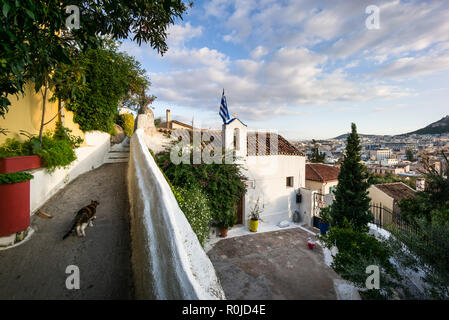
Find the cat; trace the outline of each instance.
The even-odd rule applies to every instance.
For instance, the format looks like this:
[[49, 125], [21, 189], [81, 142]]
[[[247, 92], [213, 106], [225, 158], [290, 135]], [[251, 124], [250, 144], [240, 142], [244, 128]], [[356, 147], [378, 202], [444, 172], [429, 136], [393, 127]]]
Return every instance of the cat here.
[[90, 204], [80, 209], [75, 217], [73, 225], [71, 229], [64, 235], [63, 240], [67, 238], [71, 234], [76, 230], [77, 235], [81, 237], [86, 237], [85, 230], [88, 224], [93, 228], [93, 220], [96, 219], [96, 208], [100, 202], [92, 200]]

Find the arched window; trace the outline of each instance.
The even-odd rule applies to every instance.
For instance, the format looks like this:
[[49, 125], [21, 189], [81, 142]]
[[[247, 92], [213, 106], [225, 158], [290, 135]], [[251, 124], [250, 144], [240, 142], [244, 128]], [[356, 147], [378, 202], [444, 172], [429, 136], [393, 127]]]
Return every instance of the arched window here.
[[239, 128], [235, 128], [234, 131], [234, 150], [238, 151], [239, 149], [240, 151], [240, 132]]

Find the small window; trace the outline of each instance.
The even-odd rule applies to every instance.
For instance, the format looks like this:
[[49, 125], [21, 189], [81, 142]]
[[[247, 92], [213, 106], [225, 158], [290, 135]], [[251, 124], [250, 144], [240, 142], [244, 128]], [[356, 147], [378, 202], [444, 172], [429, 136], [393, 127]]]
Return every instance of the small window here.
[[286, 187], [293, 187], [294, 182], [294, 178], [292, 177], [287, 177], [286, 180]]

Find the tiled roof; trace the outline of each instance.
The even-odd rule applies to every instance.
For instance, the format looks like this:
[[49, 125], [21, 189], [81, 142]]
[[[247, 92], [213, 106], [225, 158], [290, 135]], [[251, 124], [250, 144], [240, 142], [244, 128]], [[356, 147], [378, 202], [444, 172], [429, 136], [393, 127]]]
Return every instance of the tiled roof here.
[[309, 180], [321, 182], [333, 181], [338, 180], [338, 176], [340, 172], [340, 168], [334, 166], [317, 163], [309, 163], [311, 164], [306, 164], [306, 180]]
[[[280, 135], [271, 133], [262, 133], [265, 137], [266, 141], [264, 146], [259, 146], [259, 140], [263, 141], [264, 137], [259, 133], [255, 132], [248, 132], [247, 137], [247, 142], [248, 156], [278, 155], [292, 155], [303, 156], [304, 154], [295, 147], [284, 138]], [[273, 150], [271, 150], [270, 141], [273, 146]], [[277, 149], [276, 146], [276, 137], [277, 139]], [[265, 146], [265, 150], [261, 149]]]
[[395, 182], [393, 183], [376, 184], [375, 187], [382, 191], [394, 199], [394, 200], [399, 201], [406, 198], [415, 197], [415, 191], [411, 188], [405, 184], [401, 182]]
[[[261, 133], [251, 132], [247, 132], [247, 155], [250, 156], [288, 155], [301, 156], [305, 155], [295, 147], [284, 138], [280, 135], [271, 133], [267, 133], [263, 134], [266, 140], [265, 146], [259, 146], [259, 138], [263, 141], [264, 138]], [[211, 143], [214, 144], [222, 145], [222, 130], [201, 130], [202, 137], [206, 134], [214, 137]], [[192, 130], [185, 130], [183, 133], [181, 129], [180, 135], [186, 135], [187, 140], [190, 135], [190, 141], [194, 141], [192, 136], [193, 132]], [[203, 149], [208, 143], [202, 142]], [[270, 142], [270, 138], [274, 140], [271, 143], [273, 147], [272, 149], [271, 147]], [[207, 138], [201, 138], [207, 141], [211, 138]], [[276, 137], [278, 146], [276, 149]], [[265, 147], [265, 150], [261, 149]]]

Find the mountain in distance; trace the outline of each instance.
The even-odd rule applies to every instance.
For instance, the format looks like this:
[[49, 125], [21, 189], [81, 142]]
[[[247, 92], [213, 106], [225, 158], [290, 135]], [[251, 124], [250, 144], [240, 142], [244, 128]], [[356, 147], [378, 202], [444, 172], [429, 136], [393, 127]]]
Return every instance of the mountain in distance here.
[[[384, 137], [391, 136], [389, 135], [382, 135], [366, 134], [362, 134], [358, 133], [358, 136], [361, 137], [369, 138]], [[347, 138], [349, 134], [350, 133], [346, 133], [338, 136], [332, 139], [347, 139]]]
[[438, 134], [449, 133], [449, 114], [438, 121], [434, 122], [427, 126], [418, 130], [408, 133], [407, 134], [407, 135], [412, 134], [417, 134], [421, 135], [430, 134]]
[[[415, 131], [403, 134], [395, 135], [393, 136], [404, 136], [414, 134], [422, 135], [431, 134], [440, 134], [449, 133], [449, 114], [438, 121], [435, 122], [425, 127]], [[375, 135], [363, 134], [359, 134], [360, 137], [374, 138], [379, 137], [392, 137], [392, 135]], [[347, 139], [348, 133], [337, 136], [338, 137], [332, 138], [334, 139]]]

